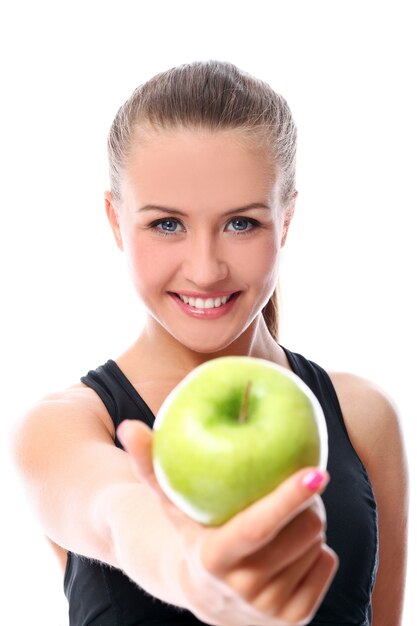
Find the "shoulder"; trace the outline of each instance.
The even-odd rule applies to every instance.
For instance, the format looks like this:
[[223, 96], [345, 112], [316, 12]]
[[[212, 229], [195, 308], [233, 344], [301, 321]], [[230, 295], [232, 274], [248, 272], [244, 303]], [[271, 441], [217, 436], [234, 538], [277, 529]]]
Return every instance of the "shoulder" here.
[[36, 411], [41, 410], [60, 409], [65, 412], [79, 412], [83, 414], [85, 419], [88, 417], [99, 420], [109, 431], [114, 431], [113, 423], [103, 402], [97, 393], [91, 388], [83, 383], [77, 383], [67, 388], [59, 391], [52, 392], [41, 398], [33, 408]]
[[328, 372], [338, 397], [347, 431], [352, 443], [366, 466], [372, 465], [375, 452], [388, 454], [387, 444], [393, 436], [402, 439], [400, 414], [394, 401], [385, 390], [372, 381], [352, 373], [336, 372]]
[[82, 382], [78, 382], [64, 389], [50, 392], [43, 397], [39, 399], [38, 404], [45, 403], [61, 403], [65, 405], [83, 405], [85, 408], [98, 413], [104, 405], [96, 392], [90, 387]]
[[103, 403], [97, 394], [90, 388], [82, 383], [76, 383], [68, 388], [50, 393], [42, 397], [21, 414], [12, 431], [11, 445], [13, 454], [17, 463], [29, 463], [31, 458], [34, 462], [46, 452], [51, 452], [50, 447], [55, 444], [57, 440], [76, 441], [91, 439], [97, 439], [110, 441], [114, 436], [114, 425]]
[[396, 509], [398, 514], [406, 516], [408, 496], [408, 468], [401, 419], [397, 406], [388, 393], [372, 381], [350, 373], [328, 372], [337, 394], [348, 435], [369, 476], [380, 511], [384, 509]]

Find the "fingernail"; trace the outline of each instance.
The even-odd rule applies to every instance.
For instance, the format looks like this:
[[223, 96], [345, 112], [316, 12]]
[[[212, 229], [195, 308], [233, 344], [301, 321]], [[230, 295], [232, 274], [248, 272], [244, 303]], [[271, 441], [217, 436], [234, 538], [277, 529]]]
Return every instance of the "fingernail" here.
[[312, 491], [316, 490], [325, 482], [326, 476], [322, 471], [314, 469], [310, 471], [304, 476], [302, 481], [305, 486]]

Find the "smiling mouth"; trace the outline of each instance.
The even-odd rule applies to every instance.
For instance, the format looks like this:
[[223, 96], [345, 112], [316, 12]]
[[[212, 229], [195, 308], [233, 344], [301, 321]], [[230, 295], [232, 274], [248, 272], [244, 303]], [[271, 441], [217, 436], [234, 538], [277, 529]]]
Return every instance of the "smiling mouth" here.
[[233, 292], [230, 296], [226, 296], [213, 298], [198, 298], [183, 296], [177, 293], [173, 293], [174, 297], [175, 296], [188, 306], [199, 309], [208, 309], [219, 308], [224, 305], [232, 299], [237, 297], [240, 292]]

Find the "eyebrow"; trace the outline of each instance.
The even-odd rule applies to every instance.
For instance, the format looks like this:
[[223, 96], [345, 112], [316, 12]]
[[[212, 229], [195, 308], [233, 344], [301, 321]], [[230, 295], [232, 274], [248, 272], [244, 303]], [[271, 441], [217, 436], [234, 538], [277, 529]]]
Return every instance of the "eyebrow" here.
[[[163, 211], [169, 214], [175, 214], [183, 216], [186, 216], [187, 214], [177, 209], [154, 204], [147, 204], [136, 211], [141, 212], [153, 210]], [[227, 215], [239, 213], [252, 209], [263, 209], [270, 210], [269, 206], [261, 202], [255, 202], [244, 206], [235, 208], [227, 211], [223, 215]]]

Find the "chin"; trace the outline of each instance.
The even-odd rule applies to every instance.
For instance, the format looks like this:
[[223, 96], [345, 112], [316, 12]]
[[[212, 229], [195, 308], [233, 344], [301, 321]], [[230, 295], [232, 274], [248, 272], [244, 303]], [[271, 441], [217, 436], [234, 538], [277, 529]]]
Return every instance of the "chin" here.
[[227, 342], [221, 343], [218, 341], [208, 342], [206, 341], [202, 342], [201, 339], [199, 341], [194, 343], [189, 341], [185, 342], [181, 340], [181, 344], [186, 348], [194, 352], [201, 354], [205, 354], [209, 355], [212, 354], [216, 354], [224, 352], [233, 342], [233, 340]]
[[245, 328], [236, 334], [227, 334], [225, 333], [223, 337], [219, 337], [219, 335], [207, 336], [207, 333], [200, 333], [196, 334], [195, 338], [191, 338], [189, 334], [185, 337], [181, 337], [181, 334], [176, 334], [171, 332], [172, 336], [185, 348], [196, 353], [202, 354], [213, 355], [231, 352], [230, 348], [233, 344], [237, 344], [244, 339], [244, 333], [247, 328], [246, 326]]

